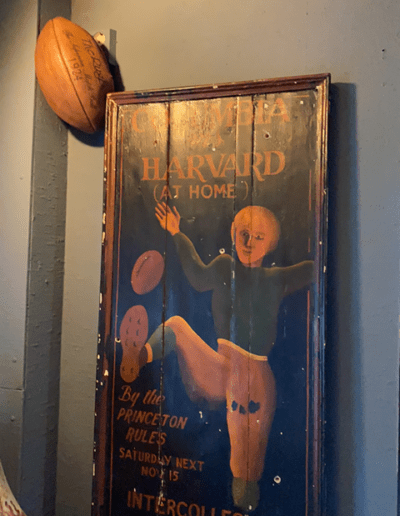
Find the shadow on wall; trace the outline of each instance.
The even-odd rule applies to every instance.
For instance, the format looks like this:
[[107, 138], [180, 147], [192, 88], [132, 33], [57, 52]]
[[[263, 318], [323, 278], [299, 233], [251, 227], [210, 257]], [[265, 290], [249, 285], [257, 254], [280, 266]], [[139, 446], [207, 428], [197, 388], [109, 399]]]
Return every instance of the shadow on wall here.
[[361, 498], [357, 504], [355, 500], [363, 497], [364, 460], [362, 454], [364, 438], [362, 424], [364, 411], [361, 386], [362, 346], [360, 334], [360, 303], [359, 196], [358, 155], [356, 134], [357, 122], [355, 85], [339, 83], [331, 85], [329, 134], [328, 179], [329, 196], [327, 298], [327, 338], [325, 359], [326, 363], [326, 412], [325, 443], [326, 480], [325, 492], [327, 499], [327, 516], [339, 514], [354, 515], [354, 506], [362, 506]]
[[[111, 53], [106, 47], [102, 45], [102, 49], [106, 56], [111, 74], [114, 81], [114, 92], [122, 92], [126, 90], [123, 82], [121, 71], [118, 63], [113, 55], [115, 52], [115, 48], [111, 49]], [[104, 130], [96, 132], [92, 134], [85, 133], [67, 124], [65, 124], [76, 139], [87, 145], [94, 147], [102, 147], [104, 144]], [[111, 31], [110, 40], [115, 39], [115, 31]], [[110, 47], [111, 46], [115, 47], [115, 42], [111, 41]]]

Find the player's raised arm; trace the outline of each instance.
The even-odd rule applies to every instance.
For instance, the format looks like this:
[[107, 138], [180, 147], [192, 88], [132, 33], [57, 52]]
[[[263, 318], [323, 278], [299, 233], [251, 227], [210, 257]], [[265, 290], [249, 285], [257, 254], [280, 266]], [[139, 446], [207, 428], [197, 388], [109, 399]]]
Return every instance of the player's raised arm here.
[[218, 280], [218, 272], [216, 264], [218, 257], [207, 265], [202, 261], [190, 239], [180, 231], [180, 215], [178, 211], [175, 207], [171, 208], [165, 203], [158, 203], [155, 209], [155, 215], [162, 228], [166, 230], [173, 236], [176, 247], [185, 275], [194, 289], [201, 292], [211, 290], [215, 287]]
[[280, 272], [282, 280], [284, 284], [284, 289], [283, 294], [286, 295], [290, 294], [312, 283], [314, 278], [314, 261], [304, 261], [289, 267], [282, 268]]

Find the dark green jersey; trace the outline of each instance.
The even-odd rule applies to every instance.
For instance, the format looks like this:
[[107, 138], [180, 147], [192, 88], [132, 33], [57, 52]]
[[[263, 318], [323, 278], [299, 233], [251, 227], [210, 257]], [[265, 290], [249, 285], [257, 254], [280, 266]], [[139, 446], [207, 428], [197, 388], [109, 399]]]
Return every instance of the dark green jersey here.
[[302, 288], [311, 283], [313, 276], [313, 261], [304, 261], [293, 266], [268, 268], [260, 267], [250, 268], [226, 254], [217, 257], [207, 265], [203, 263], [192, 243], [182, 232], [173, 236], [184, 272], [193, 288], [199, 292], [212, 291], [212, 312], [217, 336], [231, 341], [245, 350], [258, 355], [267, 355], [271, 350], [275, 340], [279, 307], [283, 297]]

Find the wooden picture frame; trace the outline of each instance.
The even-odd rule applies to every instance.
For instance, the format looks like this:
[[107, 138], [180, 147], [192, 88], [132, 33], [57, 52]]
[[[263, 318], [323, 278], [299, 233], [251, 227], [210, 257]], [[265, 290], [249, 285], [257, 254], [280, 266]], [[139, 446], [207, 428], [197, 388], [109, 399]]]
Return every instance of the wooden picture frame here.
[[105, 144], [105, 189], [102, 278], [101, 284], [94, 461], [93, 515], [163, 514], [172, 516], [321, 515], [323, 502], [323, 422], [324, 320], [325, 309], [327, 129], [329, 74], [300, 77], [108, 95]]

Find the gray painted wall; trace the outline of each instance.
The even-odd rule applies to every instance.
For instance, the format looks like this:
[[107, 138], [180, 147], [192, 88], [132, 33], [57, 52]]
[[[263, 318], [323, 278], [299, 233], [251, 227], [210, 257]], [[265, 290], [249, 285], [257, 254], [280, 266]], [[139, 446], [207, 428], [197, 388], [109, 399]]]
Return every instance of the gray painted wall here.
[[29, 228], [30, 196], [32, 156], [34, 102], [34, 68], [32, 58], [32, 49], [35, 45], [37, 30], [37, 0], [7, 2], [0, 2], [0, 82], [1, 86], [0, 101], [0, 110], [2, 121], [0, 129], [0, 217], [2, 221], [0, 231], [0, 324], [1, 331], [0, 352], [0, 459], [3, 463], [5, 471], [13, 488], [18, 490], [20, 483], [20, 473], [18, 460], [21, 444], [24, 376], [24, 355]]
[[53, 516], [55, 512], [57, 434], [59, 394], [61, 323], [63, 285], [67, 147], [67, 129], [50, 109], [35, 85], [34, 54], [37, 32], [49, 18], [59, 14], [70, 16], [68, 1], [57, 2], [53, 0], [29, 1], [13, 0], [0, 4], [0, 24], [2, 36], [0, 43], [0, 78], [1, 84], [0, 105], [3, 124], [0, 133], [1, 170], [0, 177], [0, 209], [2, 220], [0, 255], [0, 326], [2, 330], [0, 350], [0, 457], [12, 489], [24, 510], [31, 516]]
[[[327, 458], [329, 514], [394, 516], [396, 511], [397, 451], [399, 244], [398, 222], [400, 118], [398, 114], [400, 67], [400, 4], [396, 1], [367, 2], [363, 0], [270, 0], [153, 0], [149, 2], [134, 2], [127, 0], [73, 0], [72, 19], [92, 33], [102, 31], [108, 36], [110, 29], [117, 30], [116, 54], [127, 90], [158, 88], [331, 72], [333, 84], [330, 169], [331, 204], [330, 223], [329, 330], [327, 348]], [[90, 448], [92, 436], [93, 387], [96, 350], [96, 312], [100, 259], [102, 175], [103, 148], [91, 147], [70, 134], [69, 150], [65, 294], [64, 303], [59, 460], [58, 516], [87, 515], [90, 503]]]
[[[117, 30], [117, 56], [127, 90], [141, 89], [297, 75], [330, 71], [334, 82], [330, 135], [330, 252], [327, 357], [327, 458], [329, 515], [396, 515], [398, 418], [399, 178], [399, 124], [397, 87], [400, 74], [400, 6], [396, 0], [371, 3], [361, 0], [235, 1], [163, 0], [136, 3], [126, 0], [74, 0], [72, 19], [91, 32]], [[0, 213], [2, 219], [0, 253], [0, 325], [2, 332], [0, 355], [0, 455], [12, 485], [18, 492], [21, 473], [18, 460], [22, 435], [22, 411], [30, 192], [33, 130], [34, 82], [32, 52], [36, 35], [37, 1], [18, 0], [0, 3], [0, 79], [1, 83], [0, 108], [4, 120], [0, 133]], [[87, 516], [90, 512], [94, 393], [101, 231], [103, 150], [100, 137], [83, 139], [69, 133], [69, 154], [60, 413], [59, 426], [57, 516]]]

